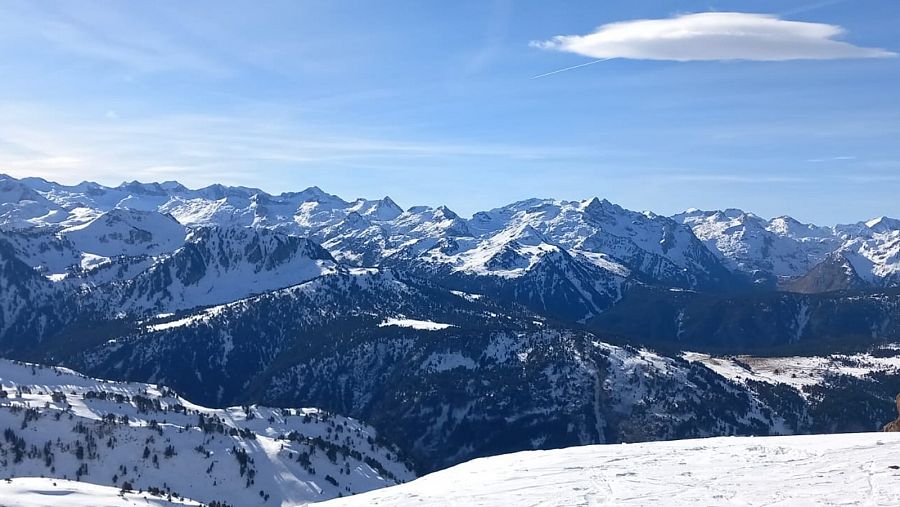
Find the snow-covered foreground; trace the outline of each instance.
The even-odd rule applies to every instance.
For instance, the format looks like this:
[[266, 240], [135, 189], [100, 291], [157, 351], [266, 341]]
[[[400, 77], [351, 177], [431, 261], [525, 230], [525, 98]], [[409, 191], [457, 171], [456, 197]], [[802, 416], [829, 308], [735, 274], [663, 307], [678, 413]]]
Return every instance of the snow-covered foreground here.
[[858, 434], [775, 437], [730, 437], [621, 445], [596, 445], [548, 451], [531, 451], [480, 459], [428, 475], [410, 483], [323, 503], [329, 507], [349, 506], [513, 506], [646, 505], [691, 506], [730, 505], [743, 506], [867, 505], [900, 506], [900, 433]]
[[122, 493], [120, 489], [81, 482], [44, 478], [28, 477], [0, 481], [0, 504], [4, 507], [114, 507], [144, 506], [149, 507], [165, 507], [191, 505], [195, 506], [200, 504], [187, 500], [173, 498], [169, 500], [144, 493]]
[[[135, 491], [154, 491], [157, 499], [178, 495], [201, 502], [224, 501], [231, 505], [294, 506], [374, 489], [415, 478], [394, 447], [382, 442], [371, 428], [357, 421], [314, 409], [277, 409], [255, 406], [214, 409], [194, 405], [162, 386], [92, 379], [64, 368], [38, 366], [0, 359], [0, 484], [0, 506], [7, 506], [18, 484], [36, 499], [65, 494], [46, 503], [24, 503], [20, 505], [79, 505], [74, 499], [91, 494], [92, 489], [58, 490], [19, 482], [24, 478], [37, 477], [80, 481], [110, 488], [100, 499], [83, 505], [129, 505], [117, 497], [107, 504], [105, 498], [126, 486]], [[16, 478], [10, 486], [5, 478]]]

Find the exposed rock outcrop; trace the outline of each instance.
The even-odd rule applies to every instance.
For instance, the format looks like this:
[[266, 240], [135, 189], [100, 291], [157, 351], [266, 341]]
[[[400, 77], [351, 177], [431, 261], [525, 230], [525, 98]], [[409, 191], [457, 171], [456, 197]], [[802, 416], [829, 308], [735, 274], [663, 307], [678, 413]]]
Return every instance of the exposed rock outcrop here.
[[882, 431], [887, 432], [900, 432], [900, 394], [898, 394], [896, 398], [896, 402], [898, 411], [898, 418], [890, 422], [884, 426]]

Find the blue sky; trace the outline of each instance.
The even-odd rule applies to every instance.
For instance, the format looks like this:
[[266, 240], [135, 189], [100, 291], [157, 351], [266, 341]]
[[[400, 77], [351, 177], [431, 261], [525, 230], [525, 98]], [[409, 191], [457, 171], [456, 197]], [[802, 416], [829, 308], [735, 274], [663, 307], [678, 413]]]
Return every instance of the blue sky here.
[[[629, 208], [668, 214], [688, 208], [740, 207], [767, 216], [785, 214], [820, 223], [852, 222], [883, 214], [900, 216], [900, 60], [900, 3], [895, 0], [807, 1], [661, 1], [605, 0], [560, 2], [497, 0], [458, 1], [112, 2], [54, 2], [5, 0], [0, 5], [0, 169], [15, 176], [36, 175], [67, 183], [89, 179], [108, 184], [176, 179], [192, 187], [218, 182], [255, 186], [275, 193], [314, 185], [347, 198], [392, 196], [401, 206], [446, 204], [463, 215], [531, 196], [579, 199], [599, 195]], [[612, 59], [534, 79], [538, 75], [607, 58]]]

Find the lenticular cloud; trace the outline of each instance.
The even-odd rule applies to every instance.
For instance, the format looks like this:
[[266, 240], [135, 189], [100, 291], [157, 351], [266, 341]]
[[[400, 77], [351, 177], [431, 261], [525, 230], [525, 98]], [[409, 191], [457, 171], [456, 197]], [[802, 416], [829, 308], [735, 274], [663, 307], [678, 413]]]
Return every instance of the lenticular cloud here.
[[574, 53], [595, 58], [614, 58], [685, 61], [738, 60], [777, 61], [804, 59], [816, 59], [875, 58], [897, 56], [892, 52], [882, 49], [860, 47], [835, 39], [845, 32], [840, 26], [826, 24], [783, 20], [771, 15], [715, 12], [684, 15], [667, 19], [626, 21], [604, 25], [589, 35], [560, 35], [546, 41], [536, 41], [531, 44], [536, 47]]

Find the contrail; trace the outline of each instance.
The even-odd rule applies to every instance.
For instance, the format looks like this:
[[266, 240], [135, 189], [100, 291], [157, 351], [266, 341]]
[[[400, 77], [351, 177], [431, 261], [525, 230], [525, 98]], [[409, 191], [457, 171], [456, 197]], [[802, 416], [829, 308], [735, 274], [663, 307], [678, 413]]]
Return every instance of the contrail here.
[[611, 57], [592, 61], [577, 65], [569, 67], [556, 70], [542, 74], [534, 76], [528, 79], [532, 80], [560, 73], [582, 67], [614, 59]]

